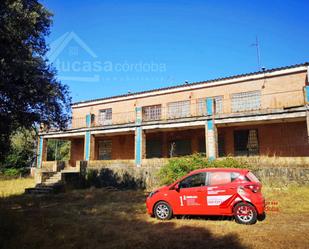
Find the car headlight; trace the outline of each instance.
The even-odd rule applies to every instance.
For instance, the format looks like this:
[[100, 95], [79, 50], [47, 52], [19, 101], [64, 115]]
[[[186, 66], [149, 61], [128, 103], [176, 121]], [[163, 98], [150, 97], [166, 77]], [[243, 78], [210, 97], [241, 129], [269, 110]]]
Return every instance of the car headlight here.
[[158, 192], [158, 190], [154, 191], [152, 191], [149, 195], [148, 197], [150, 198]]

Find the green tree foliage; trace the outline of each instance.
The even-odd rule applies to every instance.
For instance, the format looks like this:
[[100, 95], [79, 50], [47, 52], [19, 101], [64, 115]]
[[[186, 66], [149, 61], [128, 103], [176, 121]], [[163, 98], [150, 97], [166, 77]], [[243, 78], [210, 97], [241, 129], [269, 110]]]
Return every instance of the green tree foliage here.
[[170, 184], [184, 176], [190, 172], [197, 169], [210, 168], [250, 168], [250, 165], [243, 161], [231, 157], [227, 157], [222, 159], [212, 160], [208, 160], [204, 155], [200, 154], [193, 154], [193, 155], [182, 157], [178, 157], [169, 159], [168, 163], [161, 168], [159, 172], [160, 184]]
[[36, 134], [33, 130], [19, 129], [12, 134], [10, 139], [11, 143], [11, 147], [10, 152], [6, 157], [3, 164], [2, 163], [2, 168], [21, 168], [30, 167], [35, 162], [36, 156]]
[[70, 141], [61, 140], [53, 139], [49, 139], [47, 145], [47, 160], [49, 161], [58, 160], [62, 161], [69, 160], [70, 158]]
[[56, 80], [55, 75], [55, 71], [48, 61], [45, 56], [48, 49], [44, 38], [49, 34], [50, 28], [52, 22], [51, 13], [47, 10], [36, 0], [0, 0], [0, 121], [0, 162], [4, 161], [9, 149], [11, 135], [20, 127], [28, 129], [35, 125], [42, 123], [60, 128], [64, 128], [69, 118], [70, 98], [68, 92], [68, 88]]

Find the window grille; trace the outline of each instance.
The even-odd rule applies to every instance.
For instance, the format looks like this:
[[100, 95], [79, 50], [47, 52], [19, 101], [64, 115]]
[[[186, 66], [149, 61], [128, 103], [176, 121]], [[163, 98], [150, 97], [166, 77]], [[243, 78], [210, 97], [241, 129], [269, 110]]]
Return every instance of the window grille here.
[[112, 141], [110, 140], [102, 140], [104, 141], [99, 141], [99, 160], [110, 160], [112, 157]]
[[261, 91], [252, 91], [250, 92], [244, 92], [240, 93], [232, 94], [232, 112], [251, 111], [260, 109], [261, 105]]
[[258, 155], [259, 153], [258, 131], [259, 130], [254, 129], [250, 129], [252, 130], [238, 130], [234, 131], [234, 151], [236, 156], [247, 156]]
[[99, 116], [98, 120], [100, 125], [107, 125], [112, 124], [112, 108], [107, 108], [109, 109], [103, 109], [99, 111]]
[[147, 121], [160, 120], [161, 118], [161, 105], [154, 105], [152, 106], [146, 106], [142, 108], [143, 116], [143, 121]]
[[[198, 99], [197, 102], [197, 112], [198, 116], [203, 116], [207, 115], [206, 100], [206, 98], [202, 98], [204, 99]], [[218, 114], [223, 113], [223, 96], [217, 96], [213, 97], [214, 101], [215, 108], [215, 114]]]
[[168, 118], [176, 118], [189, 117], [191, 112], [190, 111], [190, 101], [177, 101], [179, 102], [174, 102], [168, 103]]

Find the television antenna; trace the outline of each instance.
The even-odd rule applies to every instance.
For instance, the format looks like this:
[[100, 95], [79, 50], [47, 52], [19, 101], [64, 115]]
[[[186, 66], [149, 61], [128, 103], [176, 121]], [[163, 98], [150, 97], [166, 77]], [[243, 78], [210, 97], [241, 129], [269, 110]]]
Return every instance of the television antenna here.
[[258, 70], [261, 70], [260, 55], [260, 50], [258, 36], [256, 36], [256, 38], [255, 43], [251, 44], [251, 46], [255, 46], [256, 47], [256, 51], [257, 59]]

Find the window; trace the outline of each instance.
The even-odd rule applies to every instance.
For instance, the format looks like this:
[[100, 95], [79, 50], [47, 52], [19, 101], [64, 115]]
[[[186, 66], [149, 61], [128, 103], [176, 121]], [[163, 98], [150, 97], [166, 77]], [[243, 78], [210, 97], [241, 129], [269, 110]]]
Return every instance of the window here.
[[161, 118], [161, 105], [154, 105], [150, 106], [146, 106], [142, 108], [143, 116], [142, 118], [144, 122], [145, 121], [160, 120]]
[[231, 173], [229, 172], [213, 172], [209, 173], [209, 186], [220, 185], [227, 184], [231, 182]]
[[99, 111], [99, 116], [98, 120], [100, 125], [107, 125], [112, 124], [112, 108], [107, 108], [109, 109], [103, 109]]
[[260, 182], [258, 178], [251, 172], [250, 171], [247, 175], [247, 177], [248, 177], [250, 181], [255, 182]]
[[183, 156], [192, 154], [191, 145], [191, 140], [178, 140], [170, 142], [169, 153], [170, 157], [172, 157]]
[[146, 158], [161, 158], [162, 156], [162, 141], [160, 140], [151, 140], [147, 139], [146, 142]]
[[234, 131], [234, 152], [236, 156], [247, 156], [258, 155], [259, 153], [258, 132], [258, 130], [254, 129], [250, 129], [252, 130], [238, 130]]
[[174, 102], [168, 103], [168, 118], [176, 118], [189, 117], [191, 112], [190, 111], [190, 101], [180, 101], [178, 102]]
[[208, 186], [222, 185], [230, 183], [241, 177], [240, 173], [236, 172], [211, 172], [208, 174], [209, 182]]
[[104, 141], [99, 141], [99, 160], [110, 160], [112, 157], [112, 141], [110, 140], [102, 140]]
[[261, 105], [261, 91], [250, 91], [252, 92], [247, 92], [232, 94], [232, 112], [251, 111], [260, 109]]
[[[202, 116], [203, 116], [207, 115], [206, 100], [205, 98], [201, 99], [198, 99], [197, 102], [197, 115]], [[218, 114], [223, 113], [223, 96], [217, 96], [213, 97], [214, 101], [215, 109], [215, 114]]]
[[231, 175], [231, 181], [233, 182], [234, 181], [240, 177], [240, 173], [236, 172], [232, 172]]
[[187, 188], [198, 187], [205, 186], [206, 178], [206, 173], [199, 173], [197, 174], [196, 174], [189, 176], [180, 182], [179, 187], [180, 188]]

